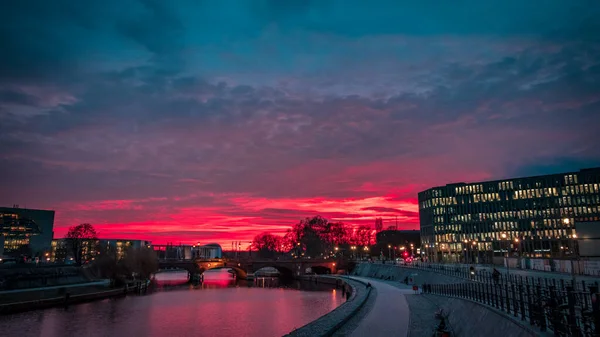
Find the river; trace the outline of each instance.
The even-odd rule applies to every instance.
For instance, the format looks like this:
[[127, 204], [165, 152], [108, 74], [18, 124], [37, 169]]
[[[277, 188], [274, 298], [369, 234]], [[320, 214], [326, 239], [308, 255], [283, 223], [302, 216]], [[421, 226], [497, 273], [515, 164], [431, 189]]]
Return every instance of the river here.
[[344, 301], [341, 291], [337, 291], [329, 286], [310, 284], [295, 281], [284, 285], [276, 278], [259, 278], [252, 282], [234, 280], [231, 274], [225, 270], [206, 272], [204, 282], [197, 286], [185, 284], [186, 273], [163, 273], [156, 275], [161, 287], [151, 294], [143, 296], [130, 296], [75, 305], [66, 308], [55, 308], [28, 312], [0, 317], [0, 331], [2, 336], [35, 337], [68, 337], [72, 336], [107, 337], [167, 336], [171, 337], [198, 336], [216, 337], [225, 336], [257, 336], [262, 337], [281, 336], [312, 321], [334, 309]]

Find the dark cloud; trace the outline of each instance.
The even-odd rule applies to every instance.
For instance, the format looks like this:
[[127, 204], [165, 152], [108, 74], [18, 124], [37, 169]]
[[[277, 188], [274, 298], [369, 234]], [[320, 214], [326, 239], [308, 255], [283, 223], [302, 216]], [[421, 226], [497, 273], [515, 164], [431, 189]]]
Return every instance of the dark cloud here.
[[379, 212], [384, 213], [396, 213], [403, 216], [412, 217], [418, 216], [418, 212], [407, 211], [393, 208], [379, 207], [365, 207], [367, 208], [362, 208], [362, 210]]
[[590, 18], [599, 7], [552, 3], [541, 8], [537, 3], [465, 1], [438, 7], [391, 3], [376, 6], [336, 1], [303, 2], [211, 2], [111, 1], [90, 5], [68, 0], [57, 2], [5, 2], [0, 5], [0, 36], [5, 52], [0, 53], [0, 184], [4, 189], [0, 202], [8, 205], [16, 202], [74, 212], [58, 221], [60, 226], [88, 218], [111, 223], [151, 223], [153, 230], [167, 226], [172, 236], [183, 233], [178, 226], [190, 225], [204, 234], [231, 223], [250, 234], [251, 226], [281, 229], [281, 222], [319, 212], [333, 218], [348, 218], [354, 223], [371, 223], [373, 211], [394, 213], [412, 226], [416, 225], [415, 192], [434, 185], [548, 171], [541, 161], [558, 170], [599, 163], [598, 131], [591, 126], [600, 124], [600, 46]]

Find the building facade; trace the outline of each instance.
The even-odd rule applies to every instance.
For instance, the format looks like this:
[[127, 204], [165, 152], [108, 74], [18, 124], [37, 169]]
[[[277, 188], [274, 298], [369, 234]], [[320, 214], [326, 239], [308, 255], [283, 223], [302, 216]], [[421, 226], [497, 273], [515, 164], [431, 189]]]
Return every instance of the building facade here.
[[494, 257], [510, 256], [545, 257], [559, 258], [563, 256], [565, 247], [573, 247], [576, 243], [577, 233], [575, 220], [596, 221], [600, 219], [600, 167], [567, 173], [472, 183], [457, 183], [429, 189], [418, 194], [422, 251], [425, 258], [438, 261], [443, 260], [486, 263], [491, 263]]
[[159, 259], [178, 259], [182, 260], [201, 259], [217, 259], [222, 258], [223, 253], [220, 245], [215, 243], [204, 245], [174, 245], [170, 244], [164, 245], [152, 245], [152, 247], [156, 253]]
[[395, 256], [400, 256], [405, 250], [410, 256], [414, 256], [420, 247], [420, 232], [417, 230], [383, 230], [376, 234], [376, 244], [371, 248], [373, 253], [377, 254], [378, 253], [382, 256], [386, 257]]
[[[118, 260], [125, 256], [128, 249], [138, 249], [144, 247], [150, 248], [151, 242], [142, 240], [114, 239], [98, 239], [96, 240], [83, 240], [81, 243], [81, 255], [84, 262], [88, 262], [96, 258], [98, 255], [110, 253], [115, 255]], [[72, 247], [69, 243], [69, 239], [62, 238], [64, 239], [56, 239], [52, 241], [52, 248], [47, 261], [61, 263], [68, 263], [74, 260], [73, 251]]]
[[22, 257], [20, 256], [30, 257], [41, 256], [50, 250], [53, 236], [53, 228], [55, 212], [51, 210], [42, 210], [19, 208], [15, 204], [15, 207], [0, 207], [0, 233], [3, 237], [3, 250], [2, 254], [5, 256]]

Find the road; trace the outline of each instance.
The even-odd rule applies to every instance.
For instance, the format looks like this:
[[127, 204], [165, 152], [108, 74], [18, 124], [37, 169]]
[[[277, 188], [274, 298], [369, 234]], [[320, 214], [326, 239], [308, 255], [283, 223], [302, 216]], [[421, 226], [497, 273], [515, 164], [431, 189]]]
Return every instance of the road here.
[[[573, 278], [572, 274], [554, 272], [550, 272], [530, 270], [525, 270], [521, 269], [511, 268], [507, 271], [506, 267], [495, 267], [498, 271], [504, 274], [517, 275], [525, 277], [544, 278], [554, 279], [559, 280], [571, 281]], [[600, 277], [595, 276], [581, 275], [575, 275], [575, 277], [578, 282], [583, 281], [587, 283], [591, 283], [600, 281]], [[482, 269], [487, 270], [491, 272], [494, 267], [486, 266], [476, 266], [476, 268], [480, 270]]]
[[[472, 265], [476, 270], [480, 271], [484, 270], [491, 273], [495, 267], [501, 274], [506, 275], [507, 273], [511, 275], [518, 275], [524, 277], [542, 278], [569, 281], [573, 279], [572, 275], [567, 273], [551, 272], [541, 271], [526, 269], [511, 268], [508, 270], [504, 267], [499, 266], [483, 265], [451, 264], [433, 264], [432, 262], [431, 266], [438, 266], [444, 268], [448, 271], [458, 268], [466, 272]], [[600, 276], [579, 275], [575, 276], [577, 282], [585, 281], [587, 284], [591, 284], [595, 282], [600, 282]], [[421, 269], [428, 270], [427, 265], [423, 263]], [[411, 267], [409, 266], [398, 265], [401, 267]], [[445, 272], [440, 272], [446, 274], [452, 274]]]
[[371, 310], [360, 322], [357, 328], [351, 333], [350, 337], [362, 337], [366, 336], [373, 337], [387, 337], [391, 336], [398, 337], [407, 337], [408, 331], [410, 314], [408, 304], [404, 295], [414, 292], [410, 289], [400, 289], [387, 283], [368, 278], [352, 276], [351, 278], [365, 282], [369, 282], [377, 291], [377, 298]]

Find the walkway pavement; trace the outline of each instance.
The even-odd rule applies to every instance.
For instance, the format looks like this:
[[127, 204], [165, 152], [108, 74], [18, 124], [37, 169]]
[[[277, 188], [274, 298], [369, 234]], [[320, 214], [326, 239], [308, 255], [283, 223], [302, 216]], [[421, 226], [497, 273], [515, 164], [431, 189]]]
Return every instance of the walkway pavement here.
[[351, 278], [365, 282], [369, 282], [377, 291], [377, 297], [373, 307], [370, 311], [360, 322], [358, 327], [352, 332], [351, 337], [362, 337], [366, 336], [373, 337], [387, 337], [391, 336], [398, 337], [407, 337], [408, 331], [410, 314], [408, 304], [404, 294], [413, 294], [412, 289], [401, 289], [384, 282], [369, 278], [352, 276]]

